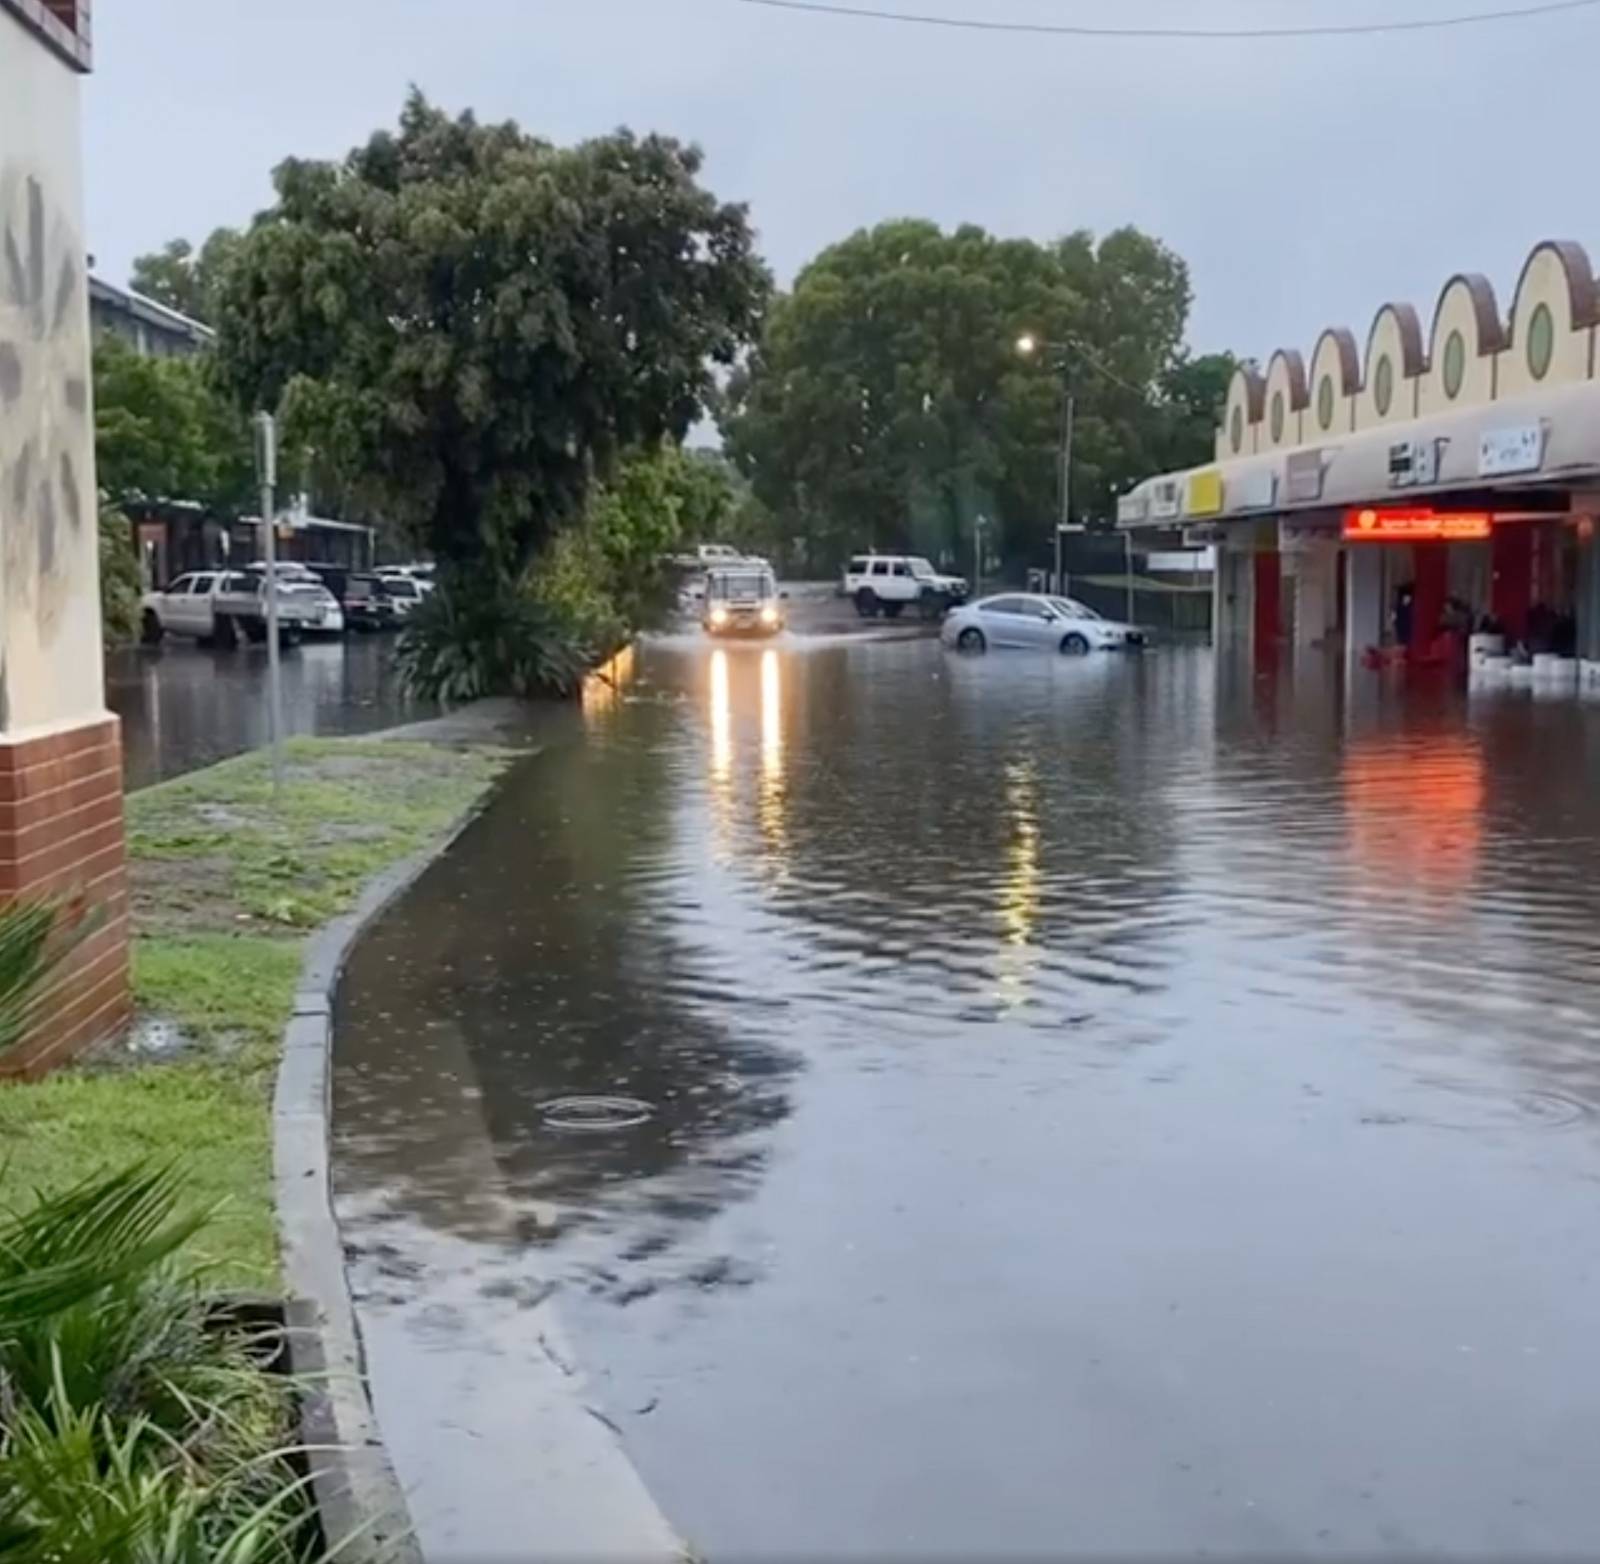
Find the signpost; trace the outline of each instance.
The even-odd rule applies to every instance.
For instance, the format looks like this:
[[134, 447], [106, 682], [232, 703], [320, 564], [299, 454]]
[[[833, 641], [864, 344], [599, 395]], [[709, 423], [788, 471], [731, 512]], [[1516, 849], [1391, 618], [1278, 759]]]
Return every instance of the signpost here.
[[263, 531], [263, 556], [266, 568], [269, 730], [274, 797], [278, 797], [282, 783], [282, 717], [279, 625], [277, 592], [275, 499], [277, 440], [275, 419], [270, 413], [259, 412], [254, 421], [257, 472], [260, 485], [261, 524]]

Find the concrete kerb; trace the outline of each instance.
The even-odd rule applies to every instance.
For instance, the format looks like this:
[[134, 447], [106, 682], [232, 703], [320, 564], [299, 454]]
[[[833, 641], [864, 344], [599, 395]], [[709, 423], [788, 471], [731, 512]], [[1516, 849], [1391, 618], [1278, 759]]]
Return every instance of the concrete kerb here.
[[404, 1493], [388, 1459], [367, 1390], [364, 1357], [332, 1202], [330, 1154], [332, 1003], [345, 958], [360, 933], [448, 847], [478, 812], [474, 805], [437, 843], [384, 871], [367, 886], [354, 909], [323, 927], [308, 942], [291, 1018], [285, 1030], [273, 1106], [274, 1183], [285, 1281], [289, 1290], [291, 1354], [297, 1372], [309, 1374], [301, 1430], [308, 1447], [312, 1489], [327, 1540], [351, 1564], [421, 1564], [423, 1556], [412, 1531]]
[[[343, 1246], [331, 1199], [332, 1015], [336, 989], [349, 952], [359, 937], [468, 827], [485, 806], [481, 798], [431, 845], [374, 877], [352, 910], [319, 929], [308, 941], [290, 1019], [285, 1030], [273, 1106], [274, 1185], [284, 1273], [289, 1295], [287, 1318], [292, 1363], [308, 1380], [300, 1417], [314, 1496], [328, 1542], [344, 1564], [424, 1564], [404, 1491], [388, 1456], [369, 1393], [365, 1354], [345, 1268]], [[678, 1560], [692, 1555], [647, 1495], [620, 1442], [598, 1462], [586, 1451], [588, 1496], [603, 1506], [608, 1492], [615, 1495], [629, 1554]], [[552, 1439], [575, 1417], [580, 1428], [592, 1418], [574, 1378], [558, 1415], [548, 1414]], [[442, 724], [420, 724], [404, 736], [447, 741], [466, 735], [438, 731]], [[543, 1327], [546, 1337], [559, 1330], [547, 1303]]]

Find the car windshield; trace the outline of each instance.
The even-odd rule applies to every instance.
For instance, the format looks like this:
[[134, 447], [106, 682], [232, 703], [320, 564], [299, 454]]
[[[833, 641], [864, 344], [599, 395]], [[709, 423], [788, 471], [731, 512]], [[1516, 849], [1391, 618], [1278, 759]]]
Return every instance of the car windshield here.
[[1048, 600], [1056, 612], [1066, 617], [1098, 620], [1103, 617], [1081, 602], [1069, 598], [1053, 597]]
[[743, 572], [739, 573], [723, 572], [712, 576], [708, 583], [709, 593], [712, 598], [735, 602], [755, 602], [773, 594], [773, 579], [765, 572]]
[[919, 579], [931, 579], [937, 574], [928, 560], [921, 558], [912, 558], [908, 560], [912, 576]]

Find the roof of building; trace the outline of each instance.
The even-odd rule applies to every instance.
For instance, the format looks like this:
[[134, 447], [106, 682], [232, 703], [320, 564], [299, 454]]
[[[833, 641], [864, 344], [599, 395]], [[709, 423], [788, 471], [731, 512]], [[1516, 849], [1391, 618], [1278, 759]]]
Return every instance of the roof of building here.
[[184, 336], [200, 345], [208, 345], [215, 340], [215, 331], [205, 324], [132, 290], [118, 287], [98, 277], [91, 276], [89, 282], [91, 300], [121, 311], [161, 331]]
[[1119, 501], [1118, 520], [1124, 526], [1161, 525], [1411, 499], [1434, 493], [1592, 484], [1600, 474], [1600, 290], [1583, 247], [1569, 241], [1546, 241], [1533, 249], [1518, 278], [1508, 318], [1502, 319], [1491, 285], [1476, 274], [1458, 273], [1441, 290], [1427, 334], [1416, 311], [1401, 302], [1382, 305], [1367, 335], [1364, 362], [1354, 334], [1336, 327], [1321, 333], [1308, 363], [1290, 349], [1273, 353], [1264, 375], [1248, 364], [1236, 372], [1216, 435], [1214, 464], [1148, 478]]

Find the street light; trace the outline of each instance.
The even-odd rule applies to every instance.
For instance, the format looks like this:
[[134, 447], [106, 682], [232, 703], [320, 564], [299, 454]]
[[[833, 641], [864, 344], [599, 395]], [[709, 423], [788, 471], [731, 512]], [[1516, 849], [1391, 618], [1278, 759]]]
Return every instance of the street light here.
[[1075, 343], [1052, 344], [1031, 333], [1023, 333], [1016, 341], [1016, 350], [1022, 357], [1033, 358], [1045, 349], [1054, 348], [1060, 355], [1056, 365], [1062, 375], [1064, 399], [1060, 449], [1059, 514], [1055, 530], [1055, 555], [1054, 585], [1057, 592], [1065, 596], [1066, 588], [1063, 566], [1063, 534], [1072, 530], [1071, 513], [1071, 482], [1075, 421], [1075, 398], [1069, 374], [1070, 360], [1068, 356], [1075, 348]]

